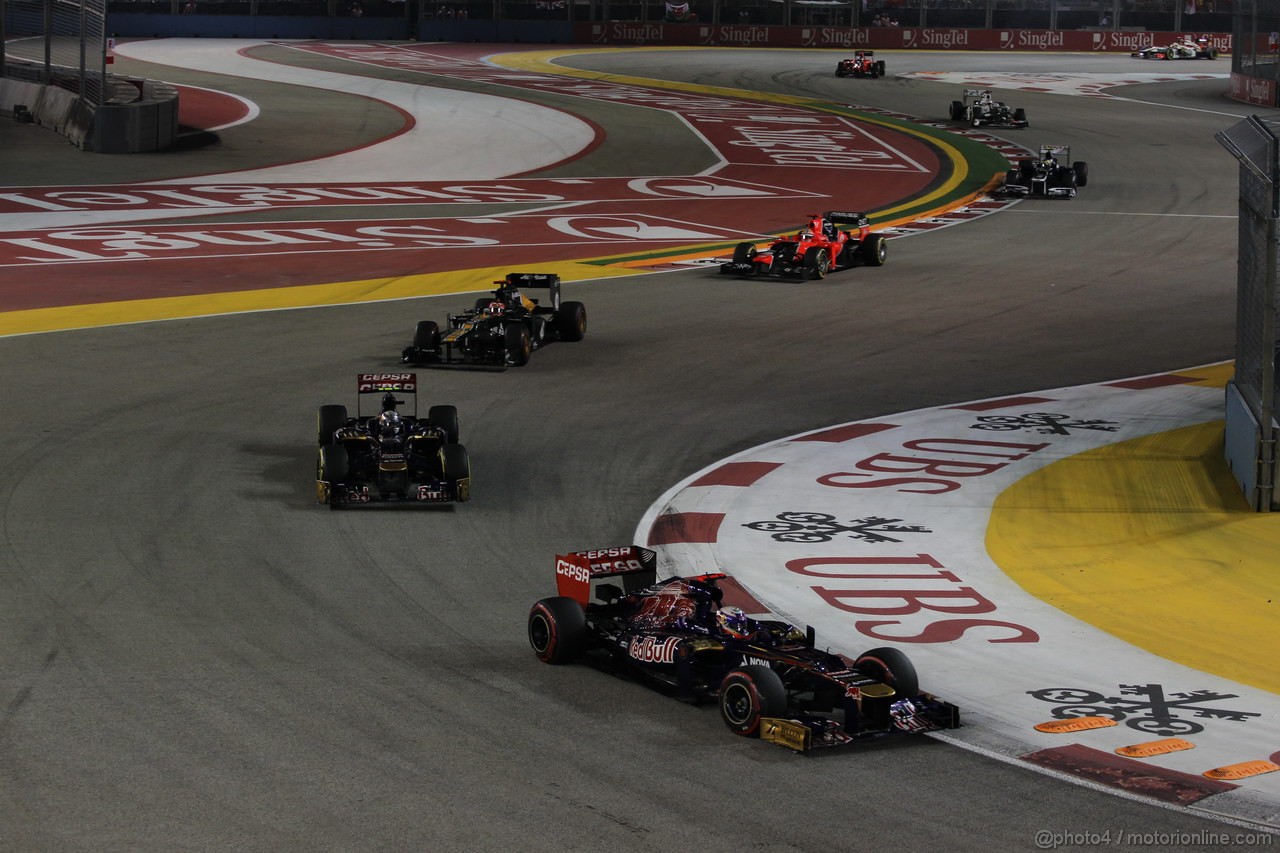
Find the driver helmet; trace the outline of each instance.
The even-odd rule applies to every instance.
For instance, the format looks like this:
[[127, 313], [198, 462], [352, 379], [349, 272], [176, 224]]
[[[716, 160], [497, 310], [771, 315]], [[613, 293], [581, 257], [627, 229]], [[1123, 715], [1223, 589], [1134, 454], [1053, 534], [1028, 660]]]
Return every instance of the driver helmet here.
[[988, 105], [993, 103], [993, 97], [991, 92], [987, 91], [982, 94], [980, 99], [980, 103], [984, 105]]
[[716, 614], [716, 622], [719, 629], [723, 634], [736, 639], [745, 640], [752, 634], [751, 621], [740, 608], [730, 606], [719, 609]]
[[380, 438], [394, 438], [399, 436], [404, 430], [404, 424], [403, 419], [395, 410], [387, 410], [377, 417], [377, 432]]
[[505, 305], [499, 300], [495, 300], [490, 302], [486, 308], [484, 313], [488, 315], [502, 315], [505, 310]]

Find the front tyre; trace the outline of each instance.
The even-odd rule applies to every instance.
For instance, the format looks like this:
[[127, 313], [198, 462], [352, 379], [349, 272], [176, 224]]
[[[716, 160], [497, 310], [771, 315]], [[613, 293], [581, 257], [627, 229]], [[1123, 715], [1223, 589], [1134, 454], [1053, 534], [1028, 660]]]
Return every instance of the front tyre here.
[[786, 689], [780, 677], [768, 666], [750, 665], [732, 670], [722, 681], [719, 693], [720, 713], [727, 727], [736, 734], [746, 737], [759, 737], [762, 718], [783, 716], [787, 709]]
[[556, 665], [571, 663], [581, 658], [586, 651], [587, 639], [587, 629], [584, 611], [576, 600], [563, 596], [541, 599], [534, 604], [529, 613], [527, 626], [530, 644], [536, 656], [545, 663]]
[[882, 647], [865, 652], [855, 661], [855, 669], [877, 679], [893, 688], [900, 699], [919, 695], [918, 677], [914, 666], [906, 655], [896, 648]]
[[341, 501], [334, 501], [334, 484], [339, 483], [346, 478], [348, 471], [348, 457], [345, 449], [340, 443], [320, 447], [318, 451], [316, 478], [318, 482], [326, 484], [327, 488], [322, 489], [320, 494], [327, 496], [327, 502], [333, 511], [341, 507]]
[[733, 263], [740, 264], [753, 263], [754, 259], [758, 253], [755, 245], [749, 242], [741, 242], [735, 247], [733, 255]]
[[469, 459], [469, 455], [464, 447], [459, 444], [449, 444], [441, 448], [441, 455], [444, 478], [454, 487], [454, 498], [456, 502], [468, 502], [471, 497], [471, 471]]
[[818, 247], [812, 247], [806, 250], [803, 261], [804, 266], [809, 278], [821, 280], [825, 278], [830, 266], [829, 255], [825, 249]]
[[505, 348], [507, 363], [513, 366], [522, 366], [528, 363], [532, 348], [531, 340], [528, 329], [522, 324], [512, 324], [505, 327]]
[[421, 352], [425, 352], [433, 354], [438, 350], [440, 343], [439, 325], [433, 321], [419, 321], [416, 326], [413, 342], [413, 347]]

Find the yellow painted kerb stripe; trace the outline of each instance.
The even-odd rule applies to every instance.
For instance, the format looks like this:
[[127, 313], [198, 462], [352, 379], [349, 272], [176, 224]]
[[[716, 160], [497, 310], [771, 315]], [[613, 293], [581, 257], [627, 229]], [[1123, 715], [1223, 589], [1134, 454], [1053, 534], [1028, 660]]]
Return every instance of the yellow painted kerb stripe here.
[[[1032, 595], [1127, 642], [1190, 667], [1280, 694], [1280, 573], [1276, 567], [1280, 546], [1280, 514], [1252, 513], [1223, 459], [1223, 422], [1214, 421], [1107, 446], [1058, 461], [1019, 481], [996, 499], [986, 539], [987, 552], [999, 567]], [[1216, 377], [1206, 373], [1205, 384], [1216, 384]]]

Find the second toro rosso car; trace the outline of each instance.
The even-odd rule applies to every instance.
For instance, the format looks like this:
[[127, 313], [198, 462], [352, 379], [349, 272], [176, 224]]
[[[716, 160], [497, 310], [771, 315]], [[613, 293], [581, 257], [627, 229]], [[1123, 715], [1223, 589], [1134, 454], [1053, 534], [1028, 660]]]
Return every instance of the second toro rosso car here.
[[1081, 161], [1070, 161], [1070, 146], [1060, 145], [1041, 145], [1037, 160], [1026, 159], [1020, 160], [1015, 168], [1008, 171], [1003, 186], [999, 189], [1002, 194], [1013, 196], [1034, 196], [1050, 198], [1075, 198], [1078, 187], [1084, 187], [1088, 181], [1088, 163]]
[[[581, 341], [586, 334], [586, 310], [581, 302], [561, 301], [559, 275], [544, 273], [511, 273], [501, 280], [491, 294], [477, 299], [473, 308], [447, 318], [447, 328], [442, 330], [435, 321], [421, 321], [417, 324], [412, 345], [402, 350], [402, 363], [427, 365], [466, 364], [502, 367], [521, 366], [527, 363], [533, 351], [552, 341]], [[549, 297], [546, 306], [523, 295], [520, 288], [547, 289]]]
[[776, 742], [797, 751], [850, 744], [894, 733], [919, 733], [960, 726], [957, 707], [919, 690], [917, 675], [907, 656], [895, 648], [875, 648], [853, 659], [818, 649], [812, 629], [800, 629], [780, 621], [752, 619], [737, 608], [722, 606], [721, 573], [657, 580], [656, 553], [634, 545], [558, 555], [555, 569], [559, 595], [535, 602], [528, 616], [528, 636], [536, 657], [552, 665], [585, 660], [632, 674], [675, 693], [682, 701], [716, 701], [725, 725], [735, 734]]
[[837, 65], [835, 73], [837, 77], [865, 77], [878, 78], [884, 76], [886, 71], [885, 61], [875, 60], [873, 51], [867, 50], [855, 51], [854, 58], [840, 60]]
[[[861, 213], [830, 211], [820, 215], [811, 214], [807, 226], [793, 236], [784, 236], [773, 242], [767, 250], [759, 251], [754, 243], [744, 242], [736, 246], [732, 262], [720, 264], [720, 273], [741, 276], [768, 276], [804, 279], [823, 279], [830, 271], [848, 268], [857, 265], [882, 266], [887, 258], [887, 239], [881, 234], [872, 233], [868, 217]], [[840, 230], [837, 225], [856, 225], [856, 231]]]
[[[346, 406], [335, 404], [320, 406], [317, 416], [318, 459], [316, 476], [318, 501], [332, 509], [385, 502], [436, 503], [469, 501], [471, 476], [468, 453], [458, 441], [458, 415], [454, 405], [431, 406], [425, 418], [417, 416], [417, 379], [414, 373], [359, 374], [356, 417], [350, 417]], [[362, 402], [371, 395], [380, 395], [380, 409], [366, 414]], [[414, 397], [413, 415], [399, 412], [401, 394]]]

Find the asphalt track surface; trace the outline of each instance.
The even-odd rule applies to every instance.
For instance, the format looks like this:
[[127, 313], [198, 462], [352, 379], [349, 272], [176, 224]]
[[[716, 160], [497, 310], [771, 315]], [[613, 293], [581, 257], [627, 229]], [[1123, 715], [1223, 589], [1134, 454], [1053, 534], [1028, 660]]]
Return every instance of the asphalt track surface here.
[[[0, 848], [19, 850], [660, 850], [842, 850], [885, 845], [947, 849], [1034, 849], [1036, 832], [1222, 833], [1236, 829], [1193, 814], [1146, 805], [920, 738], [811, 759], [728, 736], [713, 707], [692, 708], [589, 668], [546, 668], [529, 653], [523, 627], [529, 603], [553, 591], [551, 557], [557, 550], [627, 543], [640, 516], [671, 483], [732, 453], [784, 435], [915, 408], [1149, 373], [1228, 359], [1233, 353], [1236, 164], [1211, 136], [1252, 110], [1224, 99], [1222, 80], [1125, 88], [1129, 103], [1021, 91], [1006, 98], [1030, 113], [1026, 143], [1067, 141], [1091, 167], [1091, 183], [1073, 203], [1025, 203], [1006, 213], [894, 242], [886, 267], [838, 274], [821, 283], [732, 282], [699, 270], [575, 285], [591, 316], [587, 342], [550, 347], [519, 372], [430, 372], [425, 402], [457, 403], [475, 472], [475, 502], [444, 510], [328, 513], [313, 504], [313, 411], [320, 402], [350, 402], [353, 372], [391, 368], [415, 321], [470, 302], [467, 297], [270, 312], [0, 339], [7, 413], [0, 427], [0, 661]], [[1115, 70], [1133, 67], [1118, 57], [888, 54], [890, 80], [835, 79], [830, 52], [632, 52], [572, 60], [579, 67], [807, 95], [940, 118], [957, 85], [891, 77], [906, 70]], [[141, 159], [87, 157], [29, 127], [3, 125], [0, 144], [72, 183], [163, 177]], [[221, 158], [205, 147], [191, 174], [260, 165], [296, 148], [271, 134], [264, 150]], [[288, 133], [317, 154], [328, 121], [299, 110]], [[681, 153], [649, 145], [641, 173], [672, 173]], [[643, 128], [602, 125], [633, 158]]]

